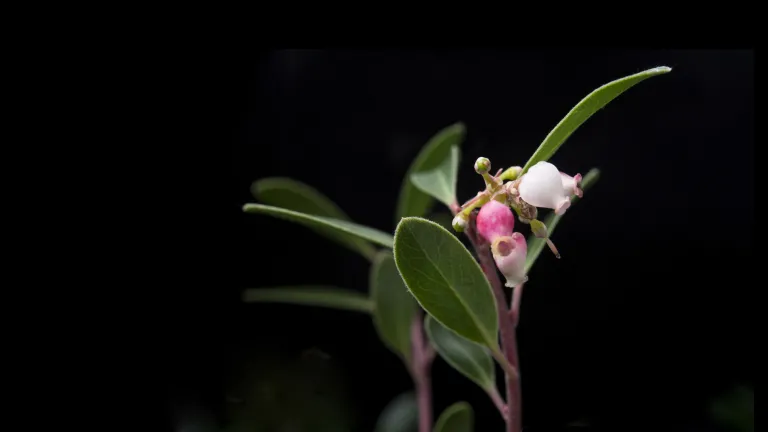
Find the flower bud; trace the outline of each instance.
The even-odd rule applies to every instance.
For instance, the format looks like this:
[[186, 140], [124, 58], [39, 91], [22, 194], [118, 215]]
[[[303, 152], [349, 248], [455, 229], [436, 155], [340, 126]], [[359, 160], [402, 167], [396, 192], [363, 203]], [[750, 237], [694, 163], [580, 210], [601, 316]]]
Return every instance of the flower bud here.
[[491, 246], [494, 259], [497, 266], [501, 273], [505, 276], [506, 280], [505, 286], [513, 288], [527, 281], [528, 277], [525, 274], [525, 267], [527, 252], [527, 244], [524, 236], [520, 232], [516, 232], [509, 236], [498, 236]]
[[541, 238], [546, 239], [547, 244], [550, 249], [555, 255], [559, 259], [562, 257], [554, 244], [548, 236], [548, 231], [546, 225], [542, 222], [536, 219], [532, 219], [530, 223], [531, 229], [533, 233], [537, 238]]
[[520, 180], [520, 184], [518, 188], [520, 198], [529, 204], [538, 207], [554, 209], [555, 214], [561, 215], [570, 207], [570, 196], [565, 191], [560, 173], [554, 165], [544, 161], [540, 161], [529, 169]]
[[511, 236], [514, 228], [514, 216], [511, 209], [506, 205], [496, 200], [492, 200], [481, 207], [476, 219], [477, 232], [483, 239], [489, 243], [493, 243], [499, 236]]
[[464, 212], [459, 212], [454, 218], [452, 222], [452, 226], [455, 231], [458, 232], [463, 232], [467, 225], [468, 221], [467, 217], [462, 213]]
[[475, 170], [478, 174], [485, 174], [489, 172], [491, 168], [491, 164], [488, 158], [483, 157], [479, 157], [476, 161], [474, 166]]
[[583, 196], [583, 192], [580, 188], [582, 178], [581, 174], [576, 174], [573, 178], [562, 172], [560, 172], [563, 187], [566, 194], [579, 196], [577, 197], [581, 198]]

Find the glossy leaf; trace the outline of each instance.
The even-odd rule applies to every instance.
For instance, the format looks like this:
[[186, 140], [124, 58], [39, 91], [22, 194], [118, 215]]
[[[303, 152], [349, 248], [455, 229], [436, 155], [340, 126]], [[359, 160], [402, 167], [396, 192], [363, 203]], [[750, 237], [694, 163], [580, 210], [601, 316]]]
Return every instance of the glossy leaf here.
[[425, 215], [433, 203], [433, 198], [416, 187], [411, 180], [411, 175], [415, 173], [429, 171], [441, 165], [450, 156], [452, 146], [461, 146], [465, 136], [465, 126], [461, 123], [457, 123], [443, 129], [433, 136], [422, 149], [412, 163], [403, 180], [397, 206], [395, 222], [399, 222], [402, 217], [415, 216], [421, 217]]
[[495, 366], [488, 349], [462, 337], [447, 328], [427, 314], [424, 324], [425, 329], [431, 343], [437, 352], [449, 365], [484, 389], [489, 390], [495, 386]]
[[418, 426], [418, 410], [416, 398], [413, 392], [406, 392], [393, 399], [382, 411], [377, 421], [375, 428], [375, 432], [417, 432]]
[[[252, 184], [251, 191], [254, 197], [262, 203], [310, 215], [333, 218], [337, 220], [350, 221], [349, 216], [327, 197], [309, 185], [293, 179], [287, 178], [274, 177], [261, 179]], [[376, 250], [369, 242], [356, 236], [340, 232], [334, 229], [319, 227], [315, 227], [316, 232], [355, 250], [370, 260], [374, 257]]]
[[276, 303], [283, 303], [349, 310], [368, 313], [372, 313], [374, 306], [372, 301], [365, 295], [359, 292], [346, 289], [328, 286], [287, 286], [285, 287], [245, 289], [242, 297], [244, 302], [253, 303], [259, 302]]
[[[528, 253], [526, 258], [525, 273], [528, 273], [546, 245], [546, 240], [532, 235], [528, 239]], [[593, 167], [583, 178], [581, 184], [581, 189], [585, 192], [599, 179], [600, 171]], [[551, 238], [555, 228], [561, 219], [567, 212], [562, 215], [556, 215], [552, 211], [543, 222], [546, 225], [549, 237]], [[572, 206], [580, 200], [577, 196], [573, 196], [571, 200]]]
[[657, 67], [610, 82], [598, 88], [581, 100], [555, 127], [547, 136], [523, 168], [523, 173], [538, 162], [549, 160], [575, 130], [595, 113], [628, 89], [646, 79], [670, 72], [672, 68], [666, 67]]
[[[385, 247], [393, 248], [393, 237], [389, 234], [379, 230], [347, 221], [324, 217], [311, 215], [281, 208], [260, 204], [250, 203], [243, 206], [243, 209], [246, 213], [263, 214], [298, 223], [311, 228], [318, 228], [333, 231], [340, 235], [350, 235], [360, 239], [364, 239]], [[345, 241], [347, 245], [354, 249], [356, 248]]]
[[474, 432], [474, 413], [472, 407], [466, 402], [457, 402], [445, 409], [436, 422], [433, 431], [436, 432]]
[[491, 288], [480, 267], [471, 254], [459, 240], [444, 228], [434, 222], [421, 218], [409, 217], [401, 220], [396, 229], [394, 255], [398, 269], [408, 288], [422, 307], [426, 311], [445, 326], [472, 341], [485, 345], [498, 353], [497, 335], [498, 329], [496, 304]]
[[458, 146], [453, 145], [449, 154], [438, 166], [433, 169], [415, 172], [410, 176], [412, 184], [423, 192], [443, 203], [448, 207], [457, 202], [456, 195], [456, 189], [458, 173], [458, 168], [460, 156]]
[[406, 362], [410, 361], [411, 345], [410, 329], [417, 308], [417, 304], [403, 282], [398, 271], [393, 257], [390, 251], [381, 251], [377, 255], [371, 268], [370, 277], [370, 293], [374, 306], [373, 318], [376, 329], [383, 342]]

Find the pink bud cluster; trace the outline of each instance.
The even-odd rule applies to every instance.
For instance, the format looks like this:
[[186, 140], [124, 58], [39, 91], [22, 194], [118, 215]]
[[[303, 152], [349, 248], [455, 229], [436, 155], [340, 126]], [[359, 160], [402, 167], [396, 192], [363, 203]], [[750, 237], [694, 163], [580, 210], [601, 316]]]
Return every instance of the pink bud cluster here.
[[527, 253], [527, 243], [525, 237], [520, 232], [514, 232], [514, 216], [512, 211], [507, 205], [495, 200], [491, 200], [480, 209], [476, 219], [477, 232], [486, 242], [490, 243], [494, 260], [497, 266], [506, 279], [505, 286], [512, 288], [526, 282], [528, 278], [525, 274], [525, 264]]

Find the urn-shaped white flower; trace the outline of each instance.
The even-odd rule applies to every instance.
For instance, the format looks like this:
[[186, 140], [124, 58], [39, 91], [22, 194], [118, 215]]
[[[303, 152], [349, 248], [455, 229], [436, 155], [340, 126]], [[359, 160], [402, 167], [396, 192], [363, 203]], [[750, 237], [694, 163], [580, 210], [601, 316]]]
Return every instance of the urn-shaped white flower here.
[[564, 213], [570, 207], [570, 193], [566, 191], [566, 187], [570, 188], [571, 184], [565, 184], [564, 179], [561, 175], [560, 171], [552, 164], [544, 161], [540, 161], [529, 169], [522, 177], [518, 189], [520, 198], [529, 204], [537, 207], [554, 209], [555, 213], [559, 215]]
[[528, 279], [525, 273], [525, 265], [527, 253], [527, 243], [525, 238], [520, 232], [516, 232], [509, 236], [500, 236], [492, 243], [491, 247], [494, 260], [497, 266], [506, 279], [505, 286], [513, 288], [527, 281]]

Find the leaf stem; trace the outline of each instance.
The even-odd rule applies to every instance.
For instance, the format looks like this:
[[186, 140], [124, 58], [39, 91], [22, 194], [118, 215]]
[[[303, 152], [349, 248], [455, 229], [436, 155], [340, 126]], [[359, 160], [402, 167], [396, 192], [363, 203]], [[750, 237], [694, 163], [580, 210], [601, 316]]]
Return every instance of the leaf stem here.
[[486, 389], [489, 396], [499, 411], [501, 415], [505, 422], [508, 420], [508, 410], [506, 405], [495, 386]]
[[416, 390], [419, 416], [419, 432], [431, 432], [433, 420], [432, 407], [432, 395], [430, 371], [435, 355], [434, 349], [425, 340], [423, 326], [423, 317], [420, 312], [414, 315], [411, 327], [412, 356], [410, 369]]

